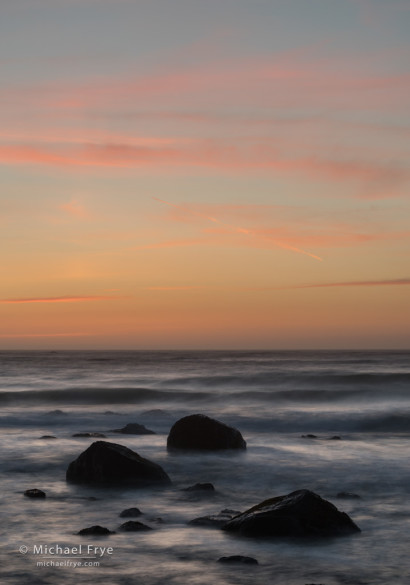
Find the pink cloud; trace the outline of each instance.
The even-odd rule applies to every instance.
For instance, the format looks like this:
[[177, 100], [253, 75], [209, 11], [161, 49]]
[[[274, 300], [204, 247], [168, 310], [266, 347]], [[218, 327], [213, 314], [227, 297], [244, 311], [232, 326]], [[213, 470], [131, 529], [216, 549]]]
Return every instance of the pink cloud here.
[[0, 303], [5, 304], [14, 304], [37, 303], [64, 303], [83, 302], [96, 301], [113, 300], [119, 297], [105, 296], [65, 296], [63, 297], [49, 297], [27, 298], [20, 298], [0, 299]]

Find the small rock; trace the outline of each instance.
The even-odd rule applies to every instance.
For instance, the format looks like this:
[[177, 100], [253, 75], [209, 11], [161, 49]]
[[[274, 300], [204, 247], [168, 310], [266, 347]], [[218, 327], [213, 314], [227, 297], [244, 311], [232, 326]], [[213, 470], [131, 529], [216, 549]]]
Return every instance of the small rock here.
[[305, 435], [301, 435], [301, 438], [315, 439], [319, 438], [316, 435], [312, 434], [307, 434]]
[[51, 435], [44, 435], [39, 438], [41, 439], [48, 440], [52, 439], [56, 439], [58, 437]]
[[55, 409], [57, 410], [50, 411], [44, 414], [46, 415], [50, 415], [55, 416], [55, 415], [60, 416], [67, 416], [67, 413], [59, 409]]
[[344, 499], [359, 499], [362, 497], [359, 495], [354, 493], [348, 492], [340, 492], [337, 494], [337, 498]]
[[40, 489], [34, 488], [35, 489], [30, 489], [25, 491], [24, 494], [24, 496], [32, 498], [38, 498], [42, 499], [46, 498], [46, 493]]
[[234, 555], [230, 556], [225, 556], [218, 559], [218, 562], [229, 564], [238, 564], [236, 563], [244, 564], [248, 564], [257, 565], [258, 561], [254, 558], [246, 556], [238, 555]]
[[196, 483], [196, 484], [182, 490], [182, 491], [193, 492], [212, 492], [216, 491], [212, 483]]
[[223, 509], [219, 514], [205, 516], [193, 519], [187, 524], [191, 525], [213, 527], [221, 527], [238, 515], [242, 513], [235, 510], [227, 509]]
[[120, 429], [115, 429], [110, 432], [112, 432], [125, 434], [146, 435], [156, 434], [155, 432], [149, 429], [148, 429], [143, 425], [136, 423], [129, 423], [122, 428]]
[[134, 532], [147, 531], [152, 530], [152, 528], [140, 522], [136, 521], [128, 521], [119, 526], [120, 530], [130, 532]]
[[121, 517], [137, 517], [141, 515], [142, 515], [142, 513], [138, 508], [134, 507], [132, 508], [126, 509], [122, 511], [119, 515]]
[[329, 440], [341, 440], [343, 439], [339, 436], [336, 435], [331, 437], [330, 436]]
[[87, 535], [103, 536], [104, 535], [115, 534], [115, 532], [113, 532], [106, 528], [99, 525], [96, 525], [80, 530], [77, 534], [82, 536]]
[[77, 433], [72, 435], [72, 437], [77, 438], [106, 438], [106, 435], [103, 434], [98, 432], [80, 432], [82, 433]]

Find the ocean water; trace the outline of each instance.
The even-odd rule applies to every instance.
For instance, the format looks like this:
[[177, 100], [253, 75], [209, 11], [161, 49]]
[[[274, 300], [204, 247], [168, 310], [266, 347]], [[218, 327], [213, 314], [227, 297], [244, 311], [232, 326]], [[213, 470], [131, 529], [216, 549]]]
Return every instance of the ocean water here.
[[[326, 585], [398, 585], [410, 583], [410, 352], [256, 352], [144, 352], [140, 351], [0, 352], [0, 418], [1, 448], [0, 465], [1, 521], [0, 582], [5, 585], [70, 585], [95, 583], [101, 578], [105, 585], [267, 585], [303, 585], [312, 583]], [[188, 525], [191, 519], [228, 508], [242, 511], [265, 499], [304, 488], [312, 490], [348, 513], [363, 531], [358, 535], [317, 541], [242, 538], [217, 529]], [[160, 464], [172, 479], [172, 486], [161, 489], [113, 488], [67, 484], [64, 476], [68, 465], [96, 439], [72, 437], [73, 433], [103, 431], [109, 441], [119, 443]], [[183, 416], [195, 413], [207, 414], [239, 429], [247, 442], [247, 450], [239, 453], [173, 454], [166, 451], [166, 438], [173, 423]], [[116, 533], [107, 537], [81, 537], [75, 533], [96, 523], [115, 531], [124, 520], [118, 516], [123, 509], [137, 506], [144, 514], [138, 519], [154, 529], [148, 533]], [[143, 424], [157, 434], [140, 436], [116, 434], [111, 430], [135, 422]], [[216, 560], [227, 555], [248, 555], [258, 559], [258, 566], [223, 565]], [[217, 492], [199, 495], [182, 490], [198, 482], [212, 482]], [[23, 496], [25, 489], [40, 488], [48, 494], [45, 500], [35, 500]], [[337, 498], [339, 492], [351, 492], [361, 497], [350, 499]], [[69, 552], [52, 554], [56, 545]], [[55, 440], [40, 439], [44, 435], [55, 435]], [[112, 547], [110, 553], [97, 547]], [[301, 437], [313, 433], [317, 438]], [[82, 545], [81, 555], [74, 550]]]

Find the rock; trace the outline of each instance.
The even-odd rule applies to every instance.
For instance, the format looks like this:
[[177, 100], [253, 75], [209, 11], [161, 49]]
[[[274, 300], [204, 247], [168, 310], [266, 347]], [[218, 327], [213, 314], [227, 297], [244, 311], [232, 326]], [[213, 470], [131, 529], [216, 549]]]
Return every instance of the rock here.
[[59, 409], [55, 409], [57, 410], [50, 411], [46, 413], [44, 413], [46, 416], [51, 415], [56, 416], [54, 415], [61, 416], [67, 416], [67, 413]]
[[83, 482], [112, 483], [116, 484], [130, 483], [136, 486], [143, 486], [155, 484], [170, 484], [171, 480], [161, 466], [142, 457], [137, 453], [122, 445], [103, 441], [98, 441], [93, 443], [74, 461], [70, 463], [66, 473], [66, 480], [79, 483]]
[[44, 435], [39, 438], [41, 439], [48, 440], [53, 439], [57, 439], [57, 437], [52, 435]]
[[148, 410], [141, 413], [141, 416], [155, 416], [164, 417], [164, 416], [168, 417], [169, 415], [169, 413], [161, 409], [150, 409], [152, 410]]
[[81, 530], [76, 534], [84, 536], [87, 535], [103, 536], [104, 535], [115, 534], [115, 532], [113, 532], [106, 528], [99, 525], [95, 525]]
[[46, 498], [46, 493], [40, 489], [34, 488], [35, 489], [30, 489], [25, 491], [24, 494], [24, 496], [32, 498], [37, 498], [42, 499]]
[[335, 435], [336, 436], [329, 437], [329, 440], [341, 440], [343, 439], [339, 436]]
[[354, 493], [348, 492], [340, 492], [337, 494], [337, 498], [342, 499], [360, 499], [361, 497], [361, 496]]
[[130, 532], [134, 532], [147, 531], [152, 530], [152, 528], [140, 522], [136, 521], [127, 521], [120, 526], [120, 530]]
[[72, 437], [77, 438], [101, 438], [105, 438], [107, 437], [103, 434], [98, 432], [84, 432], [80, 433], [77, 433], [72, 435]]
[[196, 483], [196, 484], [182, 490], [182, 491], [193, 492], [212, 492], [216, 491], [212, 483]]
[[126, 509], [122, 511], [119, 515], [121, 517], [137, 517], [141, 515], [142, 515], [142, 513], [138, 508], [134, 507], [132, 508]]
[[189, 525], [204, 526], [221, 527], [238, 515], [242, 513], [241, 512], [229, 509], [224, 509], [219, 513], [215, 515], [210, 515], [196, 518], [188, 522]]
[[137, 423], [129, 423], [122, 428], [120, 429], [115, 429], [110, 432], [112, 432], [126, 434], [144, 435], [151, 434], [157, 434], [153, 431], [148, 429], [143, 425], [141, 425]]
[[312, 434], [307, 434], [305, 435], [301, 435], [301, 438], [315, 439], [319, 438], [316, 435]]
[[257, 565], [258, 561], [255, 559], [251, 557], [239, 555], [231, 555], [233, 556], [222, 557], [218, 559], [218, 562], [229, 564], [235, 564], [239, 563], [244, 564], [248, 564]]
[[246, 443], [238, 430], [216, 420], [201, 414], [195, 414], [183, 418], [177, 421], [171, 428], [167, 441], [167, 448], [172, 449], [195, 450], [209, 450], [234, 449], [246, 449]]
[[229, 521], [222, 529], [252, 536], [293, 537], [328, 537], [346, 535], [361, 531], [346, 513], [341, 512], [332, 504], [309, 490], [298, 490], [290, 494], [269, 499], [255, 506]]

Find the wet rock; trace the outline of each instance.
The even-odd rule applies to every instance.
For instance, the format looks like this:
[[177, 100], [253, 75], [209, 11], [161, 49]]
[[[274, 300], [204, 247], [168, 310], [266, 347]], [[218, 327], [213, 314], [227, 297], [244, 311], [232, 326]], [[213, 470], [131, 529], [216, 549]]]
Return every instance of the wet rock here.
[[77, 438], [105, 438], [107, 437], [103, 434], [98, 432], [80, 432], [82, 433], [77, 433], [72, 435], [72, 437]]
[[337, 498], [342, 499], [359, 499], [362, 497], [359, 495], [354, 493], [348, 492], [340, 492], [337, 494]]
[[218, 559], [218, 562], [228, 564], [248, 564], [257, 565], [258, 561], [254, 558], [246, 556], [238, 555], [233, 555], [231, 556], [225, 556]]
[[332, 504], [309, 490], [298, 490], [290, 494], [269, 499], [251, 508], [228, 522], [222, 529], [252, 536], [289, 537], [327, 537], [340, 536], [360, 532], [358, 527], [346, 513], [341, 512]]
[[81, 530], [77, 533], [78, 535], [87, 536], [87, 535], [102, 536], [106, 535], [115, 534], [115, 532], [113, 532], [106, 528], [99, 525], [96, 525], [89, 527]]
[[125, 446], [114, 443], [102, 441], [93, 442], [75, 461], [70, 463], [66, 473], [67, 481], [79, 483], [83, 482], [121, 484], [128, 483], [137, 486], [144, 486], [158, 484], [170, 484], [171, 480], [161, 466], [146, 459]]
[[141, 425], [137, 423], [129, 423], [122, 428], [120, 429], [115, 429], [110, 432], [112, 432], [126, 434], [142, 435], [146, 435], [157, 434], [153, 431], [148, 429], [143, 425]]
[[190, 525], [212, 527], [221, 527], [238, 515], [242, 513], [235, 510], [228, 509], [224, 509], [219, 513], [214, 515], [210, 515], [196, 518], [188, 522], [189, 526]]
[[133, 508], [129, 508], [122, 511], [119, 515], [121, 517], [137, 517], [141, 515], [142, 515], [142, 513], [138, 508], [134, 507]]
[[236, 429], [209, 417], [201, 414], [195, 414], [183, 418], [177, 421], [171, 429], [167, 441], [167, 445], [168, 449], [194, 450], [205, 450], [240, 449], [246, 449], [246, 444], [240, 432]]
[[39, 489], [35, 488], [31, 489], [29, 489], [24, 492], [24, 496], [31, 498], [35, 498], [42, 499], [46, 498], [46, 493], [43, 491]]
[[38, 438], [41, 438], [39, 439], [48, 440], [57, 439], [57, 437], [52, 435], [44, 435]]
[[305, 435], [301, 435], [301, 438], [315, 439], [319, 438], [316, 435], [312, 434], [307, 434]]
[[328, 440], [342, 440], [342, 438], [340, 436], [336, 435], [328, 438], [330, 439]]
[[215, 492], [215, 489], [212, 483], [196, 483], [196, 484], [182, 490], [182, 491], [191, 492]]
[[147, 531], [152, 530], [152, 528], [140, 522], [136, 521], [127, 521], [120, 526], [120, 530], [130, 532], [134, 532]]
[[43, 413], [47, 416], [49, 415], [56, 416], [69, 416], [65, 412], [59, 409], [55, 409], [57, 410], [50, 411], [46, 413]]

